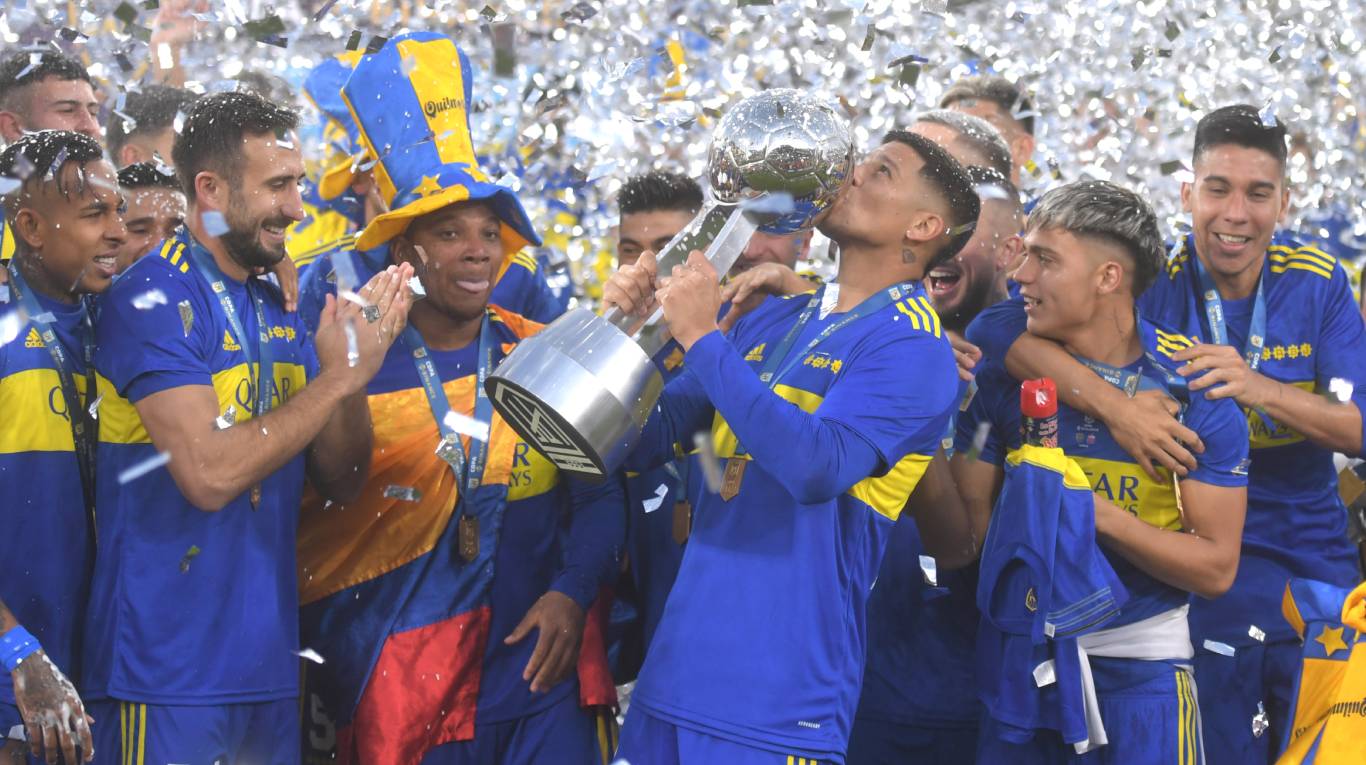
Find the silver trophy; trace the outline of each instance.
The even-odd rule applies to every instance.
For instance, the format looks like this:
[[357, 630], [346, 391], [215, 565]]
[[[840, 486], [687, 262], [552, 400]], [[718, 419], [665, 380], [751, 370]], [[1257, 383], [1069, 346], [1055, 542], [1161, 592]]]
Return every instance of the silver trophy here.
[[[563, 471], [600, 479], [620, 465], [636, 444], [641, 431], [662, 390], [663, 380], [651, 359], [669, 341], [660, 310], [635, 329], [640, 320], [614, 309], [601, 316], [586, 308], [576, 308], [519, 344], [486, 380], [486, 389], [496, 410], [517, 433]], [[851, 133], [845, 120], [827, 103], [796, 90], [774, 89], [743, 99], [723, 116], [713, 137], [708, 156], [708, 177], [712, 193], [700, 213], [657, 255], [659, 273], [666, 276], [694, 250], [702, 250], [719, 275], [727, 273], [757, 228], [780, 234], [808, 230], [836, 198], [853, 169], [855, 155]]]

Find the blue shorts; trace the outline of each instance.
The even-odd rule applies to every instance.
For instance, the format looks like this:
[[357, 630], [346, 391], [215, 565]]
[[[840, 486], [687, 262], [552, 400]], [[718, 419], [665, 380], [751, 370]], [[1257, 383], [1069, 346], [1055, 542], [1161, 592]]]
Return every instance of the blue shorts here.
[[576, 694], [571, 694], [544, 710], [524, 718], [482, 725], [476, 723], [473, 740], [443, 744], [428, 751], [421, 761], [422, 765], [548, 765], [605, 763], [616, 737], [615, 720], [609, 709], [591, 710], [580, 707]]
[[931, 726], [913, 725], [856, 717], [851, 734], [846, 760], [847, 765], [902, 765], [906, 763], [935, 763], [941, 765], [974, 765], [979, 727], [975, 721], [961, 728], [947, 724]]
[[94, 728], [96, 765], [238, 765], [295, 765], [300, 759], [300, 708], [296, 699], [212, 706], [175, 706], [133, 703], [107, 699], [90, 703], [88, 709], [97, 722]]
[[[1275, 762], [1286, 742], [1295, 678], [1301, 663], [1301, 647], [1293, 641], [1238, 647], [1234, 656], [1229, 657], [1198, 648], [1194, 662], [1203, 719], [1207, 755], [1210, 765], [1258, 765]], [[1264, 709], [1269, 726], [1260, 736], [1254, 734], [1253, 720], [1259, 713], [1259, 701]]]
[[818, 759], [811, 757], [810, 753], [788, 754], [748, 746], [678, 726], [653, 717], [639, 707], [634, 707], [629, 712], [621, 734], [621, 744], [617, 754], [620, 761], [628, 762], [632, 765], [709, 765], [723, 762], [727, 765], [842, 765], [843, 759]]
[[1010, 763], [1014, 765], [1056, 765], [1062, 762], [1083, 765], [1203, 765], [1204, 761], [1200, 740], [1200, 718], [1189, 674], [1169, 662], [1122, 659], [1092, 658], [1090, 662], [1101, 716], [1109, 743], [1080, 756], [1056, 731], [1038, 732], [1031, 741], [1021, 744], [1005, 741], [992, 733], [994, 725], [989, 719], [983, 723], [977, 751], [977, 761], [983, 763]]

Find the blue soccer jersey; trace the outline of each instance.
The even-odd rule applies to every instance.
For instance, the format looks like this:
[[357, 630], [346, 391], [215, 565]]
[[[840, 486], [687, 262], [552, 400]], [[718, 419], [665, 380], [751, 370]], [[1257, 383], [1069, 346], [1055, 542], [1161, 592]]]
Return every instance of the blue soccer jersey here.
[[[741, 480], [726, 479], [719, 494], [701, 490], [700, 470], [692, 470], [693, 524], [682, 566], [642, 670], [632, 703], [659, 720], [779, 754], [800, 751], [840, 760], [846, 748], [862, 677], [866, 639], [864, 612], [891, 528], [936, 450], [955, 402], [957, 379], [951, 349], [920, 285], [902, 285], [889, 303], [851, 322], [843, 312], [817, 318], [808, 295], [769, 300], [738, 323], [728, 338], [716, 332], [699, 340], [686, 355], [684, 372], [665, 389], [660, 412], [647, 427], [635, 463], [658, 464], [672, 456], [675, 443], [691, 444], [693, 432], [710, 430], [714, 453], [733, 467], [744, 464]], [[758, 377], [771, 355], [787, 360], [767, 385]], [[786, 354], [778, 350], [801, 314], [810, 318]], [[854, 453], [868, 455], [864, 463], [845, 462]], [[812, 348], [811, 339], [828, 338]]]
[[[13, 288], [9, 289], [10, 302], [0, 302], [0, 325], [17, 333], [0, 347], [0, 500], [0, 519], [6, 531], [0, 535], [0, 597], [23, 626], [36, 637], [54, 663], [74, 680], [78, 678], [76, 665], [94, 547], [68, 406], [54, 359], [45, 344], [38, 323], [19, 320]], [[86, 398], [86, 381], [80, 333], [87, 316], [85, 304], [65, 305], [33, 292], [39, 309], [52, 315], [51, 327], [73, 369], [72, 379], [82, 401]], [[9, 672], [0, 674], [0, 705], [15, 704]]]
[[[258, 279], [246, 284], [223, 278], [246, 336], [238, 338], [208, 280], [191, 261], [190, 247], [201, 247], [184, 230], [133, 266], [112, 285], [101, 306], [96, 357], [101, 405], [96, 524], [99, 542], [85, 644], [87, 695], [154, 704], [181, 705], [257, 702], [296, 697], [298, 685], [298, 596], [295, 559], [295, 534], [304, 479], [304, 458], [301, 453], [262, 481], [257, 508], [245, 492], [217, 512], [205, 512], [189, 504], [164, 466], [132, 479], [121, 475], [158, 455], [133, 405], [155, 393], [180, 386], [211, 386], [219, 401], [220, 419], [203, 427], [250, 427], [256, 395], [255, 375], [242, 346], [266, 334], [273, 363], [273, 407], [283, 403], [316, 373], [316, 359], [299, 316], [285, 312], [277, 290]], [[248, 290], [259, 291], [268, 327], [261, 332]]]
[[[1153, 481], [1113, 439], [1105, 425], [1060, 403], [1058, 445], [1083, 469], [1094, 493], [1155, 527], [1178, 531], [1184, 528], [1172, 476], [1164, 469], [1159, 469], [1160, 480]], [[1246, 426], [1236, 406], [1229, 400], [1212, 401], [1195, 394], [1184, 415], [1184, 424], [1199, 435], [1206, 450], [1197, 456], [1198, 466], [1187, 479], [1218, 486], [1233, 487], [1246, 486]], [[1000, 364], [990, 363], [978, 376], [978, 392], [967, 411], [958, 417], [956, 448], [961, 451], [970, 450], [980, 422], [989, 423], [990, 429], [979, 458], [996, 465], [1004, 465], [1006, 453], [1021, 444], [1020, 382], [1011, 377]], [[1109, 627], [1126, 625], [1187, 603], [1190, 594], [1157, 580], [1123, 557], [1107, 550], [1105, 555], [1131, 597]], [[1145, 320], [1140, 320], [1140, 332], [1147, 355], [1173, 373], [1177, 365], [1170, 355], [1192, 343], [1188, 338], [1162, 330]], [[1163, 386], [1163, 374], [1145, 357], [1118, 371], [1125, 375], [1139, 374], [1146, 386]]]
[[[1252, 645], [1249, 626], [1260, 628], [1268, 641], [1295, 640], [1295, 635], [1281, 615], [1281, 594], [1291, 577], [1309, 578], [1349, 587], [1361, 577], [1346, 530], [1346, 515], [1338, 493], [1332, 451], [1308, 440], [1289, 423], [1278, 422], [1264, 413], [1245, 409], [1251, 456], [1247, 512], [1238, 578], [1230, 592], [1213, 601], [1195, 601], [1190, 618], [1198, 644], [1207, 638], [1233, 645]], [[1267, 322], [1258, 372], [1274, 380], [1309, 391], [1326, 393], [1336, 377], [1356, 385], [1351, 399], [1360, 410], [1366, 402], [1366, 333], [1345, 271], [1333, 257], [1279, 236], [1268, 251], [1262, 286]], [[1189, 237], [1141, 301], [1144, 314], [1191, 336], [1209, 340], [1211, 335], [1198, 276], [1193, 266], [1194, 246]], [[1241, 350], [1246, 348], [1256, 296], [1240, 301], [1221, 300], [1230, 345]]]

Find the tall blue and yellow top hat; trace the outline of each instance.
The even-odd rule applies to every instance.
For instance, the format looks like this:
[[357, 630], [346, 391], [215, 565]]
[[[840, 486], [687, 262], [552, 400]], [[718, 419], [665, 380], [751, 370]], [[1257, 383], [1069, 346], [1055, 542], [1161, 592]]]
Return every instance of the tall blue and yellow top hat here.
[[357, 238], [357, 249], [371, 249], [402, 233], [413, 219], [463, 200], [485, 200], [502, 222], [502, 238], [505, 255], [541, 241], [515, 193], [490, 181], [478, 168], [466, 109], [472, 98], [472, 72], [468, 59], [450, 39], [431, 32], [416, 32], [390, 39], [379, 52], [360, 59], [341, 92], [367, 149], [377, 160], [373, 169], [377, 189], [389, 210], [373, 219]]
[[332, 149], [324, 161], [326, 165], [318, 184], [319, 195], [325, 200], [331, 200], [346, 192], [353, 180], [355, 168], [363, 160], [356, 157], [364, 148], [357, 128], [341, 92], [363, 52], [354, 51], [327, 58], [311, 70], [304, 82], [303, 91], [325, 117], [324, 138]]

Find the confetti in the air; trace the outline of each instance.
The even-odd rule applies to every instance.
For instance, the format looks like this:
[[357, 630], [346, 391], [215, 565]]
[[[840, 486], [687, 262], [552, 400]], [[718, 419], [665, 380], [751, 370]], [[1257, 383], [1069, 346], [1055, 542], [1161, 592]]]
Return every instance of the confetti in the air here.
[[211, 210], [201, 213], [201, 223], [206, 233], [211, 236], [215, 237], [219, 237], [227, 233], [230, 229], [223, 214], [218, 211]]
[[1228, 657], [1232, 657], [1236, 655], [1236, 650], [1233, 646], [1217, 641], [1206, 639], [1203, 643], [1203, 647], [1208, 651]]
[[383, 496], [387, 498], [411, 502], [418, 502], [421, 498], [421, 492], [415, 488], [410, 486], [392, 485], [386, 485], [383, 491]]
[[481, 441], [488, 441], [490, 430], [489, 423], [482, 422], [470, 416], [454, 411], [448, 411], [442, 421], [445, 427], [459, 434]]
[[237, 411], [235, 405], [229, 404], [226, 410], [216, 418], [215, 425], [218, 430], [224, 430], [235, 424], [237, 415]]
[[694, 448], [696, 449], [698, 461], [702, 469], [704, 480], [709, 490], [714, 493], [719, 492], [723, 482], [722, 468], [713, 448], [710, 433], [699, 432], [694, 435]]
[[1266, 636], [1265, 632], [1255, 625], [1250, 625], [1249, 628], [1248, 633], [1250, 637], [1259, 642], [1265, 642]]
[[303, 659], [319, 664], [324, 664], [324, 658], [313, 649], [309, 648], [305, 648], [301, 650], [293, 653]]
[[165, 305], [169, 302], [166, 295], [162, 290], [154, 288], [146, 292], [136, 295], [132, 300], [132, 304], [134, 308], [140, 311], [147, 311], [159, 305]]
[[353, 321], [347, 320], [342, 327], [345, 335], [347, 351], [347, 360], [348, 366], [352, 368], [356, 367], [360, 360], [356, 330]]
[[919, 562], [923, 577], [926, 584], [931, 587], [937, 587], [937, 561], [931, 556], [921, 554], [919, 557]]
[[171, 456], [169, 452], [158, 452], [158, 453], [123, 470], [117, 476], [117, 484], [122, 485], [135, 480], [167, 464], [170, 460]]
[[105, 395], [100, 394], [88, 405], [87, 410], [91, 419], [98, 419], [98, 411]]
[[652, 513], [660, 508], [667, 494], [668, 490], [667, 485], [661, 484], [656, 489], [653, 496], [642, 500], [643, 509], [646, 514]]
[[188, 573], [192, 560], [201, 554], [201, 549], [196, 545], [191, 545], [180, 561], [179, 568], [182, 574]]
[[415, 275], [408, 280], [407, 285], [414, 298], [422, 298], [426, 296], [426, 292], [419, 277]]
[[1354, 392], [1354, 384], [1349, 380], [1342, 378], [1331, 378], [1329, 385], [1329, 393], [1340, 402], [1344, 403], [1350, 401]]

